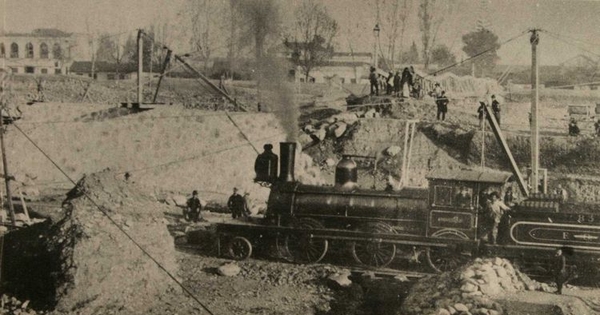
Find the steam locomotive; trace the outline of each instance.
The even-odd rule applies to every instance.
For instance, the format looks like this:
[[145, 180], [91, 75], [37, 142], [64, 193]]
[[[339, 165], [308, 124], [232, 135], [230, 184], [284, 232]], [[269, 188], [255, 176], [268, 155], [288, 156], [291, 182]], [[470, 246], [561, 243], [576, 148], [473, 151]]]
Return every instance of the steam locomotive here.
[[279, 157], [271, 151], [272, 146], [268, 144], [255, 161], [256, 181], [271, 186], [267, 210], [263, 221], [256, 224], [221, 224], [216, 228], [220, 235], [228, 237], [226, 250], [232, 257], [240, 259], [249, 257], [257, 240], [274, 240], [281, 255], [299, 263], [316, 263], [325, 257], [330, 244], [347, 244], [351, 255], [358, 264], [373, 267], [385, 267], [398, 256], [418, 258], [423, 252], [430, 267], [439, 272], [455, 268], [469, 259], [481, 255], [492, 254], [515, 259], [526, 265], [537, 268], [547, 268], [556, 248], [566, 248], [575, 253], [576, 263], [597, 268], [600, 256], [600, 218], [597, 214], [564, 209], [559, 196], [538, 194], [521, 202], [505, 214], [500, 222], [497, 245], [481, 240], [490, 228], [484, 209], [486, 195], [496, 191], [502, 196], [504, 191], [514, 184], [511, 173], [467, 170], [439, 170], [428, 173], [429, 188], [404, 188], [398, 191], [388, 191], [361, 189], [357, 183], [357, 164], [349, 157], [345, 156], [336, 167], [334, 186], [319, 186], [305, 185], [296, 181], [294, 172], [296, 143], [280, 143], [281, 163], [277, 174]]

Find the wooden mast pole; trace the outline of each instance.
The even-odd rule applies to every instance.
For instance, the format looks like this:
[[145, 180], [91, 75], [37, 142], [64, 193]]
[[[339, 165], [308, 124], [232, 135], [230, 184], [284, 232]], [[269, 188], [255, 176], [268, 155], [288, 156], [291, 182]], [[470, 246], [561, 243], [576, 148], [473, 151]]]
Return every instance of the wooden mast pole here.
[[143, 67], [143, 40], [142, 36], [143, 34], [143, 30], [139, 29], [141, 30], [138, 30], [137, 43], [137, 55], [138, 59], [137, 80], [137, 100], [138, 106], [142, 106], [143, 96], [143, 87], [142, 83]]
[[[14, 206], [12, 202], [12, 196], [10, 186], [10, 182], [11, 178], [8, 174], [7, 158], [4, 140], [4, 135], [6, 131], [4, 124], [4, 120], [1, 114], [0, 116], [0, 147], [2, 151], [2, 159], [6, 189], [6, 195], [8, 203], [11, 222], [13, 226], [16, 226], [16, 221], [15, 217]], [[2, 107], [5, 108], [5, 106]]]
[[538, 106], [539, 98], [538, 88], [539, 76], [538, 66], [539, 54], [537, 47], [539, 43], [539, 35], [537, 29], [532, 29], [530, 41], [532, 48], [531, 84], [532, 85], [531, 106], [531, 170], [532, 168], [531, 177], [531, 189], [533, 193], [539, 192], [538, 185], [539, 187], [539, 120], [538, 122], [539, 114], [539, 110]]

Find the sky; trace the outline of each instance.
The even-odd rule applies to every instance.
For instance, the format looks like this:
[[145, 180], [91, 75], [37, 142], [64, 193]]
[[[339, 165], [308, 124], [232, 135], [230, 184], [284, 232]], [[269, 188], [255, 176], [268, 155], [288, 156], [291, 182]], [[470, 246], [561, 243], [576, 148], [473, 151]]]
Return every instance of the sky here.
[[[481, 0], [436, 0], [443, 13], [443, 21], [437, 37], [438, 43], [447, 45], [459, 60], [463, 57], [461, 36], [475, 29], [476, 21], [482, 16], [486, 16], [494, 33], [503, 41], [535, 27], [558, 35], [569, 44], [542, 32], [540, 41], [541, 64], [558, 64], [579, 54], [585, 54], [596, 59], [600, 58], [600, 47], [593, 46], [600, 41], [600, 0], [482, 0], [487, 4], [482, 7]], [[159, 21], [180, 24], [178, 14], [184, 10], [186, 0], [0, 0], [0, 13], [5, 31], [28, 32], [36, 28], [52, 27], [75, 33], [115, 33], [129, 31], [132, 35], [137, 28], [143, 28]], [[375, 0], [322, 0], [329, 12], [338, 22], [340, 30], [336, 40], [336, 50], [372, 52], [374, 39], [372, 30], [376, 22]], [[528, 64], [531, 60], [528, 34], [502, 46], [499, 52], [501, 64]], [[420, 35], [417, 17], [419, 0], [412, 0], [406, 32], [402, 45], [407, 48], [414, 40], [420, 47]], [[292, 11], [301, 0], [278, 0], [286, 11]], [[181, 39], [178, 47], [184, 49], [188, 42]], [[382, 34], [386, 31], [383, 23]], [[207, 0], [212, 1], [229, 1], [225, 0]], [[186, 26], [174, 25], [181, 28]]]

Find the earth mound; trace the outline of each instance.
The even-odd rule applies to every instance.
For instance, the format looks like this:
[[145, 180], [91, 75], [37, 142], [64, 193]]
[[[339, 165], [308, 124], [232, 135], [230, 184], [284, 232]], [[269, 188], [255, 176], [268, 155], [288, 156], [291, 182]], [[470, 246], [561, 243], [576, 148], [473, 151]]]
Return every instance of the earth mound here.
[[[176, 291], [175, 283], [145, 254], [125, 235], [124, 231], [150, 255], [167, 270], [173, 274], [178, 270], [173, 241], [164, 222], [163, 213], [169, 210], [167, 206], [140, 192], [134, 183], [116, 179], [108, 169], [102, 172], [83, 177], [67, 195], [62, 211], [65, 215], [55, 222], [45, 222], [20, 231], [11, 238], [9, 244], [20, 243], [21, 254], [16, 250], [12, 251], [12, 256], [21, 261], [22, 270], [14, 264], [10, 266], [11, 270], [4, 270], [5, 274], [25, 275], [33, 273], [34, 277], [24, 277], [29, 284], [17, 290], [20, 297], [43, 300], [44, 308], [54, 309], [55, 313], [100, 314], [116, 313], [123, 314], [142, 314], [159, 305], [162, 296]], [[15, 284], [19, 283], [18, 279], [2, 279]], [[36, 247], [26, 249], [27, 244]]]
[[[172, 280], [120, 230], [123, 230], [166, 269], [172, 273], [176, 272], [177, 268], [173, 241], [163, 221], [163, 213], [169, 209], [165, 206], [139, 192], [134, 185], [122, 180], [118, 180], [108, 171], [83, 177], [68, 195], [65, 205], [67, 213], [65, 219], [58, 223], [58, 233], [49, 237], [49, 245], [55, 247], [63, 259], [62, 270], [66, 281], [57, 285], [58, 302], [56, 310], [70, 312], [80, 309], [85, 313], [93, 314], [119, 310], [119, 313], [142, 313], [159, 300], [161, 295], [174, 289]], [[100, 209], [108, 215], [110, 219], [103, 214]]]

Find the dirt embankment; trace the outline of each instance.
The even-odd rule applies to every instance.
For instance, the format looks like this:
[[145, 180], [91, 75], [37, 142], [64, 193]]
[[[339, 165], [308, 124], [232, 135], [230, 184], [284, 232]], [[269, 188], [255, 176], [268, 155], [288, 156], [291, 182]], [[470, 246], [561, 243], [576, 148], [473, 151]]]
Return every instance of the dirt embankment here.
[[[132, 181], [141, 184], [158, 196], [174, 193], [188, 194], [193, 190], [199, 190], [202, 198], [224, 202], [234, 186], [251, 192], [253, 196], [265, 195], [269, 192], [254, 183], [254, 161], [257, 154], [240, 132], [223, 112], [209, 112], [186, 109], [179, 106], [165, 106], [140, 113], [121, 116], [103, 115], [115, 107], [93, 105], [47, 103], [25, 107], [23, 119], [18, 122], [20, 128], [48, 154], [72, 179], [110, 167], [114, 178], [124, 178], [125, 173], [130, 173]], [[70, 183], [64, 177], [28, 140], [16, 130], [9, 127], [7, 143], [11, 173], [32, 178], [42, 192], [47, 187], [69, 187]], [[264, 143], [273, 143], [278, 151], [278, 142], [285, 140], [284, 132], [275, 118], [270, 114], [230, 114], [231, 118], [241, 129], [260, 153]]]
[[[84, 177], [68, 194], [61, 210], [62, 218], [55, 222], [47, 221], [15, 233], [10, 233], [6, 243], [11, 259], [3, 267], [5, 289], [20, 297], [33, 300], [38, 307], [53, 309], [56, 313], [101, 314], [116, 312], [123, 314], [141, 314], [156, 306], [162, 295], [179, 292], [179, 288], [146, 254], [150, 255], [165, 269], [175, 275], [178, 269], [175, 259], [175, 251], [173, 241], [164, 222], [163, 213], [169, 210], [167, 206], [141, 192], [135, 184], [119, 179], [115, 179], [109, 171]], [[145, 253], [123, 232], [125, 232], [141, 246]]]

